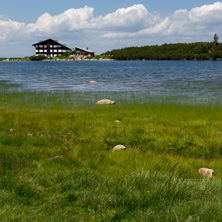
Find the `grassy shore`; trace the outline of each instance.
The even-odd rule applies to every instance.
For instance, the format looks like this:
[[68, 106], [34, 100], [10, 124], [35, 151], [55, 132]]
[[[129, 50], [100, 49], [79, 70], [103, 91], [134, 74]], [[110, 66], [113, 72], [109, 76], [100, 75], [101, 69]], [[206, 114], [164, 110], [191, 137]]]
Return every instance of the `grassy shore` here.
[[[222, 204], [221, 183], [222, 173], [221, 169], [222, 161], [222, 106], [213, 104], [194, 105], [175, 103], [168, 103], [161, 100], [143, 103], [135, 98], [131, 102], [115, 95], [118, 100], [117, 104], [112, 106], [99, 106], [94, 103], [101, 95], [82, 94], [65, 92], [55, 93], [18, 92], [19, 86], [12, 85], [1, 82], [0, 101], [0, 221], [155, 221], [221, 221], [222, 215], [221, 210]], [[199, 167], [206, 167], [214, 169], [216, 173], [214, 178], [207, 179], [198, 174]], [[128, 148], [124, 151], [112, 152], [112, 148], [118, 144], [123, 144]]]

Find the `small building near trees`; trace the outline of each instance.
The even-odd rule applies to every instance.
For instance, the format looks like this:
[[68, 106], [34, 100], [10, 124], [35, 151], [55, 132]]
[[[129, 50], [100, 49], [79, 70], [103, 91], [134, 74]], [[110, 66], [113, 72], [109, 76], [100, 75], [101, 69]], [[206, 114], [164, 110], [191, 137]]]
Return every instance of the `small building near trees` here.
[[70, 58], [83, 58], [90, 57], [94, 57], [95, 53], [87, 47], [86, 48], [82, 47], [76, 47], [70, 51], [69, 54]]
[[41, 55], [43, 55], [47, 57], [54, 57], [59, 56], [65, 53], [68, 53], [72, 50], [69, 48], [64, 44], [59, 43], [57, 40], [50, 39], [46, 39], [48, 40], [41, 41], [32, 45], [36, 48], [36, 56]]

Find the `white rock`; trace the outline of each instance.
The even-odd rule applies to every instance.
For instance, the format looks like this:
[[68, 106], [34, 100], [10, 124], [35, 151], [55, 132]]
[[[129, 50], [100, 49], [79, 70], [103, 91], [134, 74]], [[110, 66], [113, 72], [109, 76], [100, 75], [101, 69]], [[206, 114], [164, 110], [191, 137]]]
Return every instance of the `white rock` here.
[[112, 151], [114, 151], [123, 150], [127, 148], [123, 145], [116, 145], [113, 149]]
[[88, 83], [98, 83], [98, 81], [97, 81], [91, 80], [93, 81], [88, 81]]
[[97, 101], [96, 105], [97, 104], [105, 104], [110, 105], [115, 104], [115, 101], [114, 101], [107, 99], [104, 99]]
[[115, 120], [116, 123], [120, 123], [122, 121], [118, 120]]
[[215, 172], [214, 171], [214, 170], [206, 168], [200, 168], [198, 172], [204, 176], [208, 177], [212, 177]]
[[48, 159], [49, 160], [58, 159], [59, 158], [63, 158], [63, 155], [59, 155]]

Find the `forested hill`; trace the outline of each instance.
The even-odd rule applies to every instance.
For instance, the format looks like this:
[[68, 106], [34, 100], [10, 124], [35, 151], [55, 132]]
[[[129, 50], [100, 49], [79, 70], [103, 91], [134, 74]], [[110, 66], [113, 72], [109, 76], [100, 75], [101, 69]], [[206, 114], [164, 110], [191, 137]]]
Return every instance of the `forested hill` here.
[[212, 59], [214, 60], [218, 59], [222, 59], [222, 44], [217, 43], [213, 42], [197, 42], [195, 43], [186, 43], [168, 44], [164, 44], [160, 46], [156, 45], [151, 46], [135, 47], [131, 47], [109, 51], [103, 54], [117, 60], [196, 60], [208, 60]]

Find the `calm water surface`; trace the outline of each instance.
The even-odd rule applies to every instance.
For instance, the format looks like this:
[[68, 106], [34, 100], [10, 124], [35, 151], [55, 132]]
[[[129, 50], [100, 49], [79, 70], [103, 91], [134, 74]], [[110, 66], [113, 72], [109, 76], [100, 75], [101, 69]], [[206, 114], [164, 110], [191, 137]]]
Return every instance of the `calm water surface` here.
[[[21, 84], [24, 90], [44, 91], [65, 90], [81, 92], [131, 92], [148, 93], [151, 95], [160, 95], [160, 94], [185, 96], [186, 95], [200, 97], [215, 97], [220, 98], [222, 95], [222, 61], [75, 61], [50, 61], [48, 62], [0, 62], [0, 81], [7, 81], [11, 83]], [[91, 80], [97, 80], [98, 84], [92, 84], [86, 83]]]

